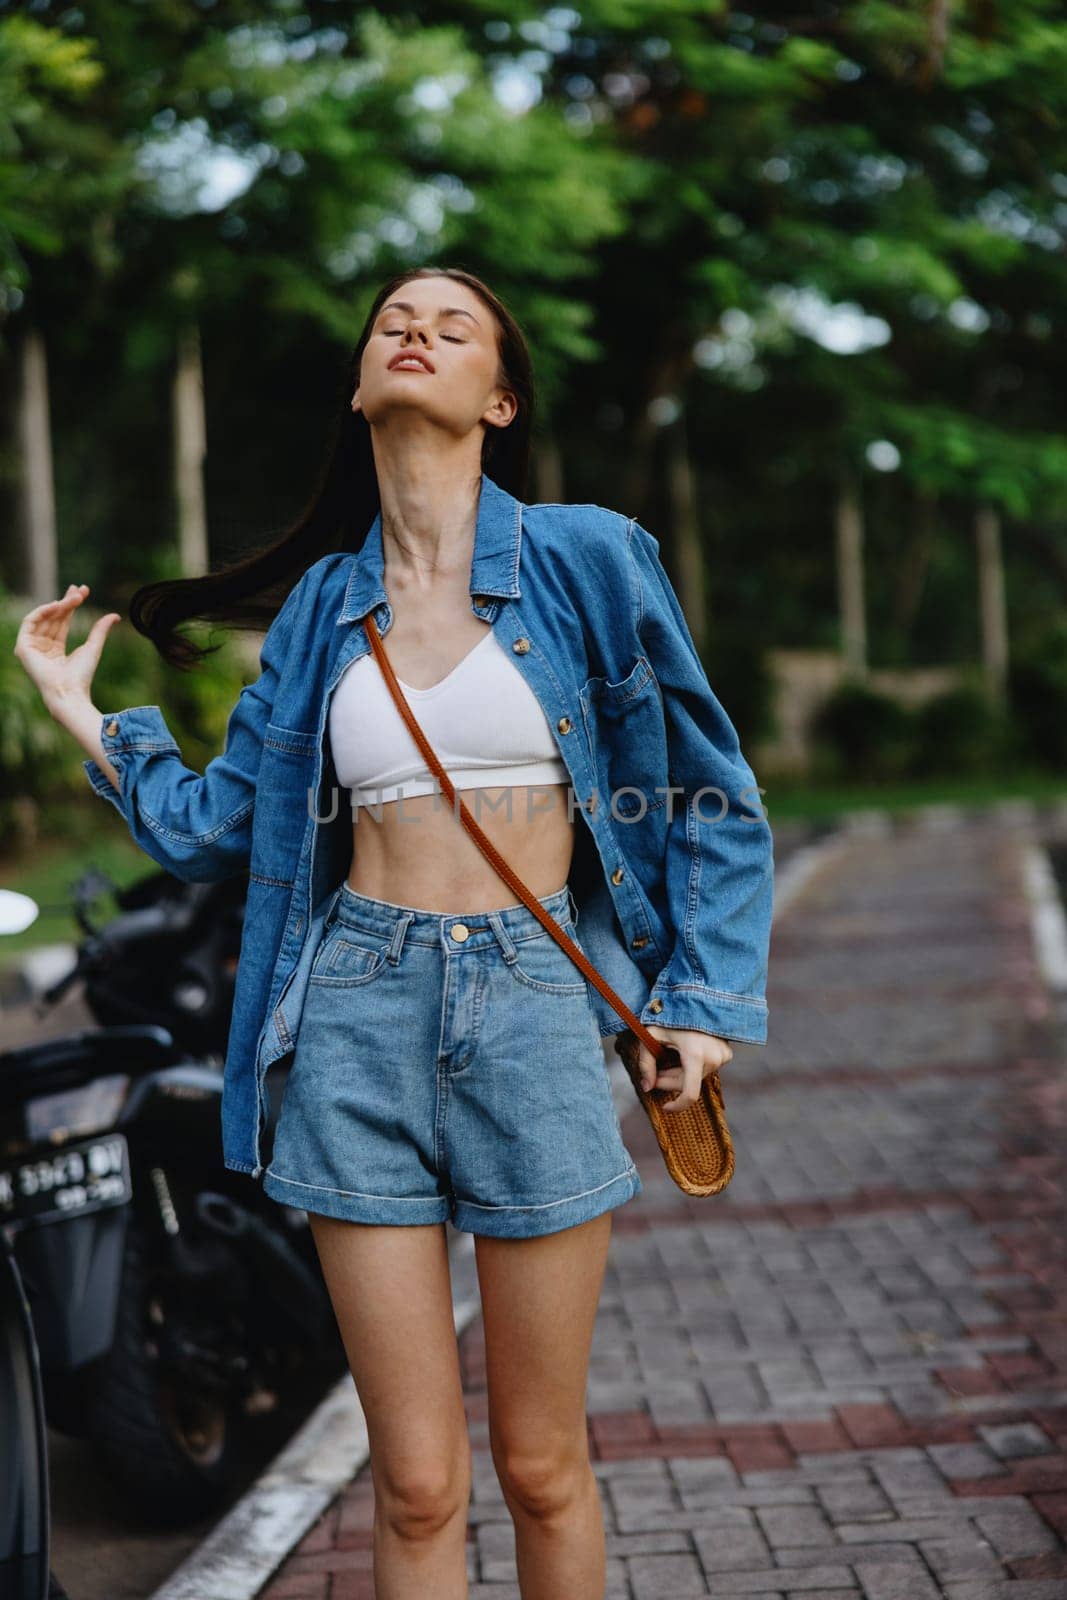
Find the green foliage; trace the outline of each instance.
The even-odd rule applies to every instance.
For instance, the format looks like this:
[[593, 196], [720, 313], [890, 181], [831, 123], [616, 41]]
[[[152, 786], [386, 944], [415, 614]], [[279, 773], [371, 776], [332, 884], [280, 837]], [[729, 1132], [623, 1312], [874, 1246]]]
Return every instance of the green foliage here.
[[912, 726], [908, 710], [891, 696], [860, 682], [846, 681], [824, 699], [812, 720], [811, 732], [815, 749], [813, 763], [817, 777], [833, 781], [845, 778], [862, 781], [889, 780], [905, 775], [909, 769], [912, 747]]
[[[166, 666], [146, 640], [121, 623], [112, 627], [93, 683], [92, 699], [102, 714], [136, 705], [162, 705], [186, 764], [199, 771], [223, 745], [226, 722], [244, 682], [252, 677], [233, 645], [228, 643], [193, 671], [184, 674]], [[32, 680], [13, 653], [21, 614], [0, 595], [0, 702], [5, 710], [0, 722], [0, 808], [19, 798], [40, 803], [90, 793], [82, 764], [86, 756], [80, 745], [47, 712]], [[77, 647], [95, 616], [73, 623], [68, 648]]]
[[918, 777], [932, 776], [965, 777], [1000, 773], [1011, 758], [1012, 744], [1009, 721], [995, 706], [985, 688], [977, 682], [963, 684], [928, 698], [912, 711], [913, 750], [908, 774]]
[[[900, 509], [927, 495], [939, 504], [930, 549], [902, 562], [905, 539], [868, 547], [868, 593], [887, 600], [893, 660], [961, 658], [978, 646], [972, 520], [981, 500], [1003, 512], [1013, 645], [1034, 593], [1063, 598], [1067, 567], [1057, 555], [1067, 503], [1061, 352], [1067, 332], [1067, 256], [1062, 247], [1067, 164], [1067, 14], [1048, 0], [953, 8], [941, 40], [938, 9], [871, 0], [821, 13], [684, 0], [593, 0], [577, 10], [547, 11], [524, 0], [454, 0], [426, 18], [408, 2], [356, 8], [272, 0], [153, 6], [98, 0], [63, 9], [47, 3], [0, 18], [0, 313], [12, 335], [33, 324], [46, 347], [63, 554], [102, 605], [163, 567], [174, 542], [169, 433], [175, 331], [194, 322], [204, 337], [213, 553], [266, 537], [308, 494], [343, 356], [385, 274], [436, 259], [486, 275], [527, 329], [539, 382], [539, 437], [566, 454], [562, 494], [643, 515], [663, 484], [660, 419], [677, 406], [701, 483], [703, 530], [732, 575], [715, 600], [735, 615], [737, 640], [815, 645], [834, 640], [833, 506], [846, 468], [872, 506], [873, 444], [895, 446]], [[1044, 759], [1061, 747], [1058, 648], [1052, 640], [1012, 668], [1017, 725]], [[220, 675], [154, 681], [139, 658], [114, 684], [109, 703], [161, 702], [214, 738], [227, 694]], [[1000, 738], [974, 696], [928, 708], [912, 754], [920, 764], [951, 748], [964, 767]], [[58, 754], [15, 685], [6, 729], [12, 772], [44, 774]], [[880, 739], [887, 771], [903, 736], [889, 712], [842, 703], [835, 712], [839, 754]], [[736, 649], [709, 666], [740, 721], [758, 725], [765, 691]], [[1041, 526], [1046, 544], [1015, 538], [1022, 522]], [[656, 527], [670, 549], [670, 507]], [[21, 571], [9, 534], [2, 558]]]
[[812, 726], [815, 745], [814, 774], [821, 782], [892, 782], [906, 780], [943, 779], [951, 782], [975, 778], [1005, 779], [1020, 759], [1026, 763], [1029, 752], [1021, 748], [1011, 718], [994, 704], [982, 680], [976, 675], [908, 707], [892, 695], [856, 681], [847, 681], [823, 700]]
[[773, 712], [776, 693], [776, 684], [767, 649], [754, 642], [744, 620], [717, 616], [711, 622], [711, 642], [713, 649], [705, 664], [712, 687], [738, 731], [743, 747], [767, 736], [773, 731]]
[[128, 160], [100, 126], [88, 129], [78, 124], [78, 110], [101, 85], [105, 73], [93, 38], [75, 38], [17, 12], [0, 18], [0, 307], [6, 294], [30, 287], [33, 256], [56, 257], [92, 245], [94, 212], [104, 207], [120, 173], [126, 170]]
[[1013, 723], [1021, 746], [1027, 757], [1042, 769], [1067, 774], [1067, 622], [1060, 618], [1019, 643], [1009, 669], [1009, 698]]

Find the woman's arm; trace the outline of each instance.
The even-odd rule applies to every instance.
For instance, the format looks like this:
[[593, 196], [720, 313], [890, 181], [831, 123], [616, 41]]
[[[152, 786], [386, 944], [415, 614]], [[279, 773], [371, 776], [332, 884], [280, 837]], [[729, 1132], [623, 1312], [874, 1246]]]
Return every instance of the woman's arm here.
[[264, 729], [270, 718], [279, 676], [291, 639], [292, 627], [305, 574], [289, 595], [263, 640], [260, 677], [244, 688], [228, 720], [224, 750], [199, 774], [182, 763], [180, 749], [158, 706], [139, 706], [102, 714], [90, 699], [90, 685], [113, 614], [98, 620], [83, 645], [66, 655], [66, 636], [73, 611], [88, 592], [87, 586], [71, 587], [63, 600], [38, 607], [22, 620], [15, 653], [39, 688], [48, 712], [77, 739], [90, 756], [83, 764], [92, 786], [121, 813], [135, 841], [165, 869], [184, 881], [215, 881], [244, 870], [250, 860], [252, 820]]
[[670, 817], [665, 866], [669, 903], [675, 922], [675, 944], [669, 960], [656, 978], [650, 999], [663, 1002], [656, 1012], [645, 1009], [641, 1021], [755, 1043], [766, 1043], [768, 1014], [765, 998], [773, 893], [773, 841], [753, 771], [742, 754], [736, 730], [710, 686], [677, 597], [660, 560], [658, 541], [633, 519], [628, 532], [637, 631], [663, 694], [668, 744]]

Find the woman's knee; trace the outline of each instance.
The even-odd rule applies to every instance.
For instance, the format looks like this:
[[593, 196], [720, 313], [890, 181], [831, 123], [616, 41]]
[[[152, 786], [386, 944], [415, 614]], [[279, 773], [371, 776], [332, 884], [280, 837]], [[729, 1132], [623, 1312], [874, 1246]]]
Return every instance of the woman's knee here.
[[547, 1520], [566, 1512], [578, 1496], [587, 1489], [591, 1473], [588, 1451], [583, 1441], [583, 1446], [535, 1448], [528, 1444], [514, 1447], [498, 1446], [492, 1452], [499, 1482], [506, 1500], [519, 1506], [528, 1516]]
[[469, 1440], [454, 1452], [422, 1453], [417, 1461], [391, 1465], [372, 1461], [376, 1512], [399, 1537], [414, 1542], [433, 1538], [460, 1516], [465, 1519], [470, 1503], [472, 1472]]

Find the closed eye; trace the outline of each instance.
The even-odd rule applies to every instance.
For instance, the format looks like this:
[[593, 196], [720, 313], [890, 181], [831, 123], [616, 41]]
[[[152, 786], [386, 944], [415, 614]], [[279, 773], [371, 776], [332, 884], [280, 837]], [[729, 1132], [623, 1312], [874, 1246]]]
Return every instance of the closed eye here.
[[[466, 343], [467, 341], [456, 336], [443, 334], [438, 337], [451, 342]], [[402, 330], [383, 330], [384, 336], [389, 337], [397, 337], [401, 335]]]

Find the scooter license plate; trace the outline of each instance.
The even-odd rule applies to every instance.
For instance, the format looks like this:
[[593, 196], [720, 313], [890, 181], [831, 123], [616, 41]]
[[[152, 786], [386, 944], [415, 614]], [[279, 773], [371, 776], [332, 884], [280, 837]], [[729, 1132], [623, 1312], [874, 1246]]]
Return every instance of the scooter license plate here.
[[116, 1131], [75, 1142], [5, 1168], [0, 1166], [0, 1221], [19, 1226], [51, 1222], [128, 1202], [133, 1197], [126, 1135]]

